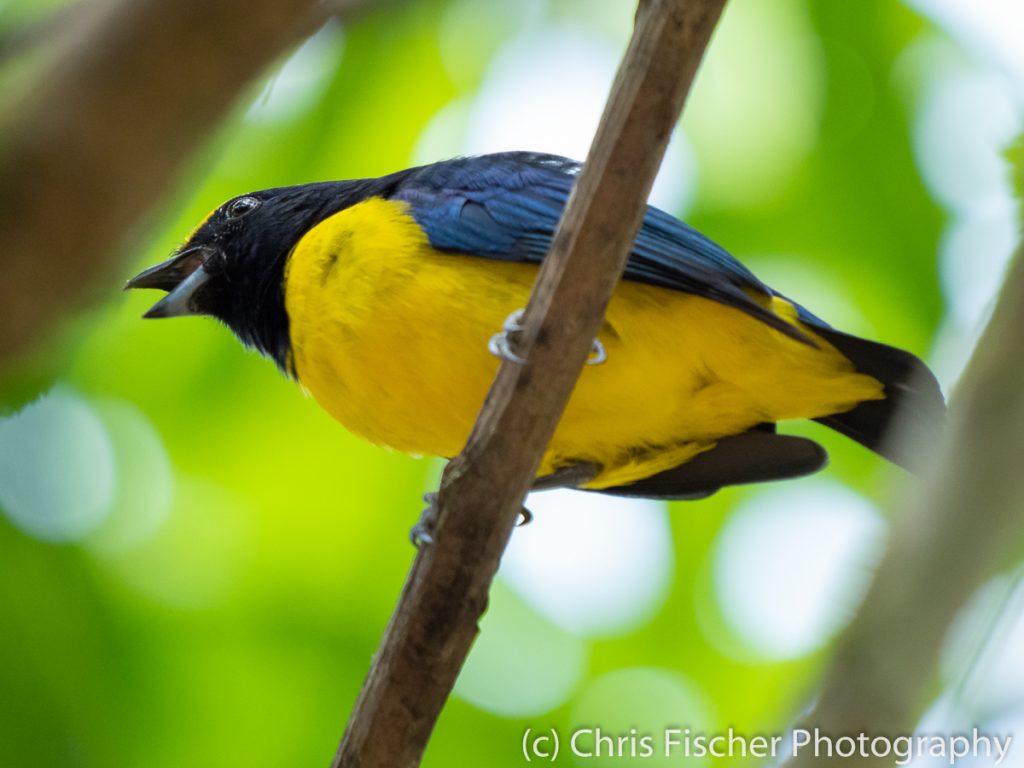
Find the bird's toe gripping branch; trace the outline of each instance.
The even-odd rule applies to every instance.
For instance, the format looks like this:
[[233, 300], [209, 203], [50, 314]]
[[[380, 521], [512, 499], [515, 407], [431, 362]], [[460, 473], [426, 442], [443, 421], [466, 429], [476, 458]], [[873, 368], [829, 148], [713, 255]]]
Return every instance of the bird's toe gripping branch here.
[[[421, 549], [434, 543], [434, 533], [439, 522], [438, 493], [434, 492], [424, 494], [423, 499], [428, 505], [421, 515], [420, 519], [409, 531], [409, 540], [417, 550]], [[521, 527], [530, 523], [535, 515], [524, 506], [520, 511], [516, 527]]]
[[514, 335], [521, 333], [524, 328], [521, 321], [525, 310], [520, 308], [508, 316], [502, 326], [502, 330], [491, 337], [488, 343], [488, 349], [495, 357], [519, 364], [525, 364], [527, 361], [512, 350], [511, 345]]
[[437, 503], [438, 495], [435, 491], [424, 494], [423, 499], [428, 505], [423, 511], [419, 520], [409, 531], [409, 540], [417, 550], [434, 543], [433, 533], [438, 522], [438, 507]]
[[[524, 331], [522, 320], [525, 310], [519, 309], [509, 315], [503, 323], [501, 332], [492, 336], [488, 343], [488, 350], [496, 357], [521, 365], [527, 362], [526, 358], [519, 355], [511, 348], [515, 335]], [[586, 365], [598, 365], [604, 363], [608, 358], [606, 349], [601, 341], [595, 337], [592, 342], [591, 352]]]

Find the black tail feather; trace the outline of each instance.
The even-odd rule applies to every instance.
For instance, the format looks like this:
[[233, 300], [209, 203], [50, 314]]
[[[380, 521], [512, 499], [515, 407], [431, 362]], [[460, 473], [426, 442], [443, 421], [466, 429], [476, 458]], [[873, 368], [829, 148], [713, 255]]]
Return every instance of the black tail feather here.
[[[925, 364], [909, 352], [830, 329], [815, 328], [815, 332], [822, 336], [852, 362], [857, 370], [878, 379], [885, 387], [885, 400], [864, 401], [849, 411], [815, 420], [845, 435], [900, 466], [912, 471], [920, 470], [919, 455], [914, 449], [920, 436], [928, 434], [940, 427], [945, 418], [945, 402], [937, 380]], [[891, 428], [900, 425], [895, 435]]]

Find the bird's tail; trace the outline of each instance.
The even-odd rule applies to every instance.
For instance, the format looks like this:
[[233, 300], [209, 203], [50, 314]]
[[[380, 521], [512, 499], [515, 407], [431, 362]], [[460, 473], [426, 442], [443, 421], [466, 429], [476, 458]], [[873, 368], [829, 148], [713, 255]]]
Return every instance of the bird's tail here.
[[914, 449], [919, 439], [941, 427], [945, 417], [945, 402], [939, 385], [933, 374], [921, 360], [906, 351], [830, 329], [815, 328], [815, 333], [823, 337], [853, 363], [858, 371], [876, 378], [885, 386], [885, 399], [861, 402], [850, 411], [816, 419], [821, 423], [843, 434], [893, 462], [911, 471], [921, 469], [919, 452]]

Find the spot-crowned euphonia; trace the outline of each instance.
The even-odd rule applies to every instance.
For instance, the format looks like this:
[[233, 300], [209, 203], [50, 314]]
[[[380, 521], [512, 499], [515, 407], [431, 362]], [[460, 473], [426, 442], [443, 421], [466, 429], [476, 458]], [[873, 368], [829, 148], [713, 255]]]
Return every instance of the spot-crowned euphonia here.
[[[343, 425], [369, 441], [414, 454], [452, 457], [461, 450], [500, 362], [492, 352], [508, 348], [516, 310], [524, 306], [574, 182], [578, 164], [553, 155], [511, 152], [443, 161], [377, 178], [316, 183], [257, 191], [234, 198], [212, 212], [170, 259], [134, 277], [127, 287], [163, 289], [168, 292], [145, 316], [212, 315], [228, 326], [244, 344], [271, 358]], [[925, 365], [909, 352], [842, 333], [764, 284], [725, 250], [686, 224], [649, 206], [623, 276], [594, 345], [598, 364], [585, 367], [542, 462], [538, 485], [568, 484], [609, 493], [665, 498], [699, 498], [727, 485], [798, 476], [818, 470], [828, 457], [811, 439], [775, 434], [777, 421], [814, 418], [897, 463], [912, 469], [915, 457], [887, 440], [891, 424], [904, 420], [923, 427], [943, 417], [945, 405], [937, 382]]]

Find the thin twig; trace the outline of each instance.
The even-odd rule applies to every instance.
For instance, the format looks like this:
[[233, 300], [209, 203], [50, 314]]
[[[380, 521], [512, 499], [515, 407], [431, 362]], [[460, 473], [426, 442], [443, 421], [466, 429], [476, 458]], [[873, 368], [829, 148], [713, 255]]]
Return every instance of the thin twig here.
[[503, 363], [464, 452], [448, 466], [441, 484], [438, 527], [434, 542], [418, 555], [361, 692], [333, 765], [345, 768], [405, 768], [418, 765], [436, 721], [477, 632], [490, 585], [528, 489], [585, 360], [639, 228], [650, 188], [698, 65], [725, 0], [641, 0], [634, 33], [615, 82], [593, 144], [536, 283], [524, 319], [523, 346], [528, 364]]

